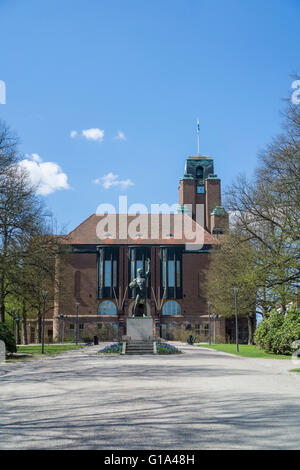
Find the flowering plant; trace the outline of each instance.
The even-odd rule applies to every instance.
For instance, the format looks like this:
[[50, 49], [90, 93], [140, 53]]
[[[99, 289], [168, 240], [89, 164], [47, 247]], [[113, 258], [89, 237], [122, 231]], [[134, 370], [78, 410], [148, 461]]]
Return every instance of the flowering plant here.
[[156, 345], [157, 353], [160, 354], [180, 354], [181, 352], [180, 350], [173, 346], [167, 343], [161, 342], [157, 342]]
[[107, 353], [107, 354], [111, 353], [115, 353], [120, 354], [122, 351], [122, 342], [118, 342], [107, 346], [103, 349], [97, 352], [102, 353]]

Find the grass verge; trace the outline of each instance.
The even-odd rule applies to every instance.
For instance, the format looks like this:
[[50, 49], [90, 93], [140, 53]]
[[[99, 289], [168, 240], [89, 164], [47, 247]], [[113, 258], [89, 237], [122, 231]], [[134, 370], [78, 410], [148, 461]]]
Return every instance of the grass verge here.
[[[68, 344], [60, 345], [53, 344], [49, 345], [45, 345], [44, 348], [44, 354], [47, 355], [53, 355], [62, 353], [66, 352], [70, 350], [77, 349], [84, 347], [83, 345]], [[33, 345], [25, 346], [27, 345], [18, 346], [17, 351], [17, 353], [24, 354], [42, 355], [42, 348], [40, 344], [36, 344], [38, 345]]]
[[205, 344], [201, 344], [200, 347], [204, 347], [212, 349], [219, 351], [228, 353], [243, 357], [257, 358], [280, 359], [291, 359], [292, 355], [279, 355], [271, 353], [267, 353], [258, 347], [253, 345], [239, 345], [239, 353], [237, 353], [235, 344], [210, 344], [212, 345]]

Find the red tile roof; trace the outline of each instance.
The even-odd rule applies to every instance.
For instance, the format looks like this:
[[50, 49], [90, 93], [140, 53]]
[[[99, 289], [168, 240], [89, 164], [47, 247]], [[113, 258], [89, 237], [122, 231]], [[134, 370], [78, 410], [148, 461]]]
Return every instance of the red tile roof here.
[[195, 234], [197, 234], [197, 244], [209, 245], [219, 243], [215, 238], [187, 215], [183, 214], [108, 214], [103, 214], [99, 215], [93, 214], [84, 221], [67, 236], [63, 243], [72, 244], [99, 245], [103, 244], [118, 245], [122, 244], [127, 245], [143, 245], [147, 244], [156, 245], [170, 245], [191, 244], [195, 238]]

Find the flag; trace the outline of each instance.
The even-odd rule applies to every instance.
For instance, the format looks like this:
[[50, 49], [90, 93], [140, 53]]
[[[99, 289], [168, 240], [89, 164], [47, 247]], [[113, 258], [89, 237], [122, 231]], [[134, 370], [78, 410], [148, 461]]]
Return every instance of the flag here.
[[201, 133], [200, 132], [200, 123], [198, 118], [197, 123], [197, 134]]

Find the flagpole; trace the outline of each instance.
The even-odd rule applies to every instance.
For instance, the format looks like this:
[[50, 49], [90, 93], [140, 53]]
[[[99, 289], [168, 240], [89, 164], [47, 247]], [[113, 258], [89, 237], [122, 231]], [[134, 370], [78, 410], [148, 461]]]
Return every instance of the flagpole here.
[[200, 123], [198, 118], [197, 120], [197, 152], [199, 156], [200, 154]]

